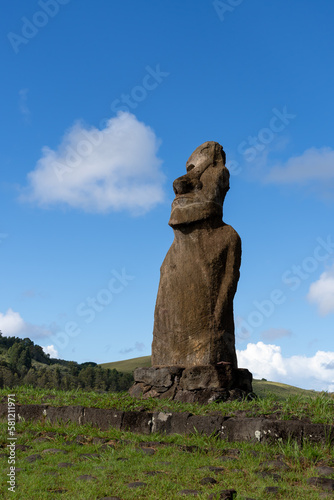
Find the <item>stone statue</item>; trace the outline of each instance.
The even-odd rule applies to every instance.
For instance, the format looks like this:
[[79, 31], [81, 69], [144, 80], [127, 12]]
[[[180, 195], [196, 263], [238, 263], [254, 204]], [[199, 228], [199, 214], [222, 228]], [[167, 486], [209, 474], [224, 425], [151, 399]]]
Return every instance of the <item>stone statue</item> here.
[[135, 384], [129, 391], [134, 396], [171, 398], [175, 400], [204, 403], [210, 401], [232, 399], [252, 392], [252, 375], [247, 369], [237, 369], [234, 332], [233, 301], [237, 287], [241, 257], [241, 244], [240, 237], [233, 228], [222, 221], [222, 209], [226, 193], [229, 189], [229, 172], [225, 165], [226, 157], [221, 144], [211, 141], [203, 144], [194, 151], [186, 163], [187, 173], [174, 181], [173, 187], [175, 194], [169, 224], [174, 229], [174, 240], [161, 267], [160, 281], [155, 310], [152, 350], [152, 368], [137, 368], [134, 373]]
[[206, 142], [196, 149], [186, 163], [187, 174], [175, 180], [173, 184], [175, 195], [169, 225], [174, 229], [174, 241], [161, 267], [161, 275], [155, 311], [152, 351], [152, 366], [171, 365], [191, 366], [200, 365], [215, 365], [221, 362], [229, 362], [233, 367], [237, 367], [234, 332], [233, 301], [237, 286], [241, 257], [241, 243], [240, 238], [234, 229], [222, 221], [222, 208], [225, 196], [229, 188], [229, 172], [225, 165], [225, 154], [222, 147], [216, 142]]

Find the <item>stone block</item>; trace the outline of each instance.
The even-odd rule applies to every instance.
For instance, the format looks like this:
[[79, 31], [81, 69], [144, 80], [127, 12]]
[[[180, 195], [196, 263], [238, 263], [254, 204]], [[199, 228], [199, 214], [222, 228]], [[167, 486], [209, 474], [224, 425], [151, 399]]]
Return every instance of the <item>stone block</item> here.
[[214, 365], [195, 366], [187, 368], [183, 371], [180, 381], [180, 389], [191, 391], [201, 389], [222, 389], [220, 388], [228, 389], [232, 387], [234, 382], [233, 375], [233, 369], [231, 365], [228, 364], [224, 365], [212, 366]]
[[125, 412], [123, 417], [121, 426], [121, 430], [135, 432], [145, 434], [150, 434], [152, 425], [152, 421], [153, 413], [145, 412], [129, 411], [131, 412]]
[[82, 424], [90, 423], [97, 426], [102, 430], [107, 430], [111, 427], [119, 430], [121, 429], [124, 412], [122, 411], [110, 409], [90, 408], [85, 408], [83, 413]]

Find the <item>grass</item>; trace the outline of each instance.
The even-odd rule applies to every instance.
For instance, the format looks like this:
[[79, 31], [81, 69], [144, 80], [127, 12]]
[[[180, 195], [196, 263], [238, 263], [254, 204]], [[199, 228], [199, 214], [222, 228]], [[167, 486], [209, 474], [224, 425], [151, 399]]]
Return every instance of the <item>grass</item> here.
[[134, 358], [127, 360], [100, 364], [100, 366], [106, 369], [115, 369], [122, 372], [131, 373], [137, 368], [146, 367], [151, 367], [151, 356], [145, 356], [141, 357]]
[[[307, 479], [320, 475], [316, 467], [320, 465], [334, 467], [334, 449], [326, 444], [305, 444], [301, 447], [294, 441], [274, 444], [258, 443], [229, 443], [217, 437], [195, 434], [188, 436], [142, 435], [110, 429], [104, 432], [90, 425], [80, 426], [73, 424], [52, 424], [47, 420], [43, 422], [20, 421], [16, 425], [16, 468], [16, 498], [24, 500], [32, 498], [36, 500], [53, 498], [59, 494], [65, 499], [98, 499], [115, 496], [123, 500], [142, 499], [179, 499], [181, 490], [197, 490], [199, 499], [208, 499], [212, 493], [217, 499], [219, 491], [234, 488], [238, 493], [237, 500], [270, 498], [314, 500], [323, 497], [321, 488], [309, 485]], [[54, 406], [75, 405], [126, 410], [169, 411], [188, 411], [194, 414], [205, 414], [216, 412], [226, 415], [238, 415], [247, 416], [272, 415], [282, 419], [298, 418], [320, 423], [334, 423], [334, 398], [328, 393], [290, 394], [285, 399], [274, 392], [250, 401], [215, 403], [204, 406], [196, 404], [184, 404], [163, 400], [140, 400], [132, 398], [126, 393], [85, 392], [81, 390], [65, 391], [38, 389], [23, 386], [12, 389], [4, 388], [0, 390], [1, 401], [6, 404], [8, 393], [15, 394], [15, 402], [25, 404], [42, 403]], [[6, 420], [0, 423], [0, 467], [2, 480], [0, 490], [0, 498], [12, 498], [13, 494], [7, 490], [8, 471], [8, 430]], [[266, 487], [278, 486], [280, 492], [275, 496], [271, 496]], [[214, 478], [213, 484], [204, 484], [200, 481], [208, 477]], [[141, 486], [130, 488], [128, 484], [135, 482], [146, 483]], [[31, 455], [40, 456], [35, 462], [28, 462]], [[73, 464], [67, 467], [59, 467], [60, 462]], [[284, 470], [277, 466], [277, 460], [283, 462]], [[51, 448], [62, 451], [44, 451]], [[208, 467], [221, 467], [214, 471]]]
[[[197, 434], [189, 436], [169, 436], [157, 435], [143, 436], [115, 430], [102, 431], [91, 426], [84, 426], [29, 422], [19, 422], [16, 427], [17, 437], [16, 466], [20, 469], [16, 473], [16, 498], [41, 500], [54, 498], [60, 492], [63, 499], [91, 500], [114, 496], [124, 499], [154, 500], [161, 499], [181, 499], [180, 492], [185, 489], [197, 490], [199, 499], [208, 499], [210, 494], [218, 494], [221, 490], [233, 488], [238, 492], [237, 500], [271, 498], [264, 488], [277, 485], [280, 493], [272, 498], [303, 500], [314, 500], [319, 498], [322, 490], [308, 484], [306, 479], [319, 475], [316, 466], [323, 465], [334, 466], [334, 451], [330, 447], [317, 445], [301, 448], [292, 443], [274, 445], [270, 446], [262, 443], [228, 443], [220, 439]], [[13, 497], [13, 493], [8, 492], [6, 483], [8, 470], [7, 457], [5, 451], [7, 442], [7, 426], [5, 422], [0, 422], [0, 461], [2, 480], [0, 492], [1, 498], [8, 499]], [[287, 470], [271, 470], [273, 460], [282, 460]], [[209, 476], [217, 483], [203, 485], [201, 481]], [[133, 482], [141, 482], [146, 484], [132, 489], [127, 485]], [[26, 459], [32, 455], [38, 455], [42, 458], [31, 463]], [[51, 448], [62, 450], [55, 453], [44, 451]], [[60, 462], [73, 464], [68, 467], [59, 467]], [[90, 480], [79, 480], [80, 476], [91, 476]], [[209, 467], [220, 467], [220, 470], [210, 470]], [[93, 454], [84, 458], [83, 454]]]
[[127, 393], [88, 392], [78, 389], [70, 391], [63, 391], [51, 389], [38, 389], [27, 386], [20, 386], [13, 389], [4, 388], [0, 389], [0, 396], [3, 402], [7, 402], [7, 394], [11, 392], [15, 394], [16, 403], [27, 404], [46, 404], [54, 406], [61, 406], [76, 405], [88, 407], [113, 408], [125, 411], [137, 410], [156, 411], [189, 412], [196, 415], [204, 415], [218, 412], [225, 416], [239, 416], [254, 417], [263, 416], [282, 419], [280, 420], [305, 419], [313, 423], [334, 424], [334, 400], [333, 395], [326, 393], [314, 393], [310, 395], [288, 395], [285, 399], [279, 398], [275, 392], [269, 392], [264, 396], [252, 400], [236, 401], [220, 403], [211, 403], [207, 405], [181, 403], [176, 401], [149, 399], [145, 400], [133, 398]]

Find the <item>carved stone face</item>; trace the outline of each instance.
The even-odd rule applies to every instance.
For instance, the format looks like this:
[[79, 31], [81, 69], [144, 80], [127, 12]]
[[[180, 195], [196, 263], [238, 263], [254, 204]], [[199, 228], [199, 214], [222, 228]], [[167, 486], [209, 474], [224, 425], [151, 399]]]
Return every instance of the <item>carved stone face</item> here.
[[225, 154], [221, 146], [217, 142], [210, 141], [203, 144], [196, 149], [189, 158], [186, 164], [187, 174], [176, 179], [173, 184], [173, 188], [176, 196], [172, 204], [172, 208], [171, 217], [169, 223], [172, 227], [206, 219], [213, 217], [222, 217], [222, 207], [226, 193], [229, 188], [229, 174], [228, 170], [225, 166]]

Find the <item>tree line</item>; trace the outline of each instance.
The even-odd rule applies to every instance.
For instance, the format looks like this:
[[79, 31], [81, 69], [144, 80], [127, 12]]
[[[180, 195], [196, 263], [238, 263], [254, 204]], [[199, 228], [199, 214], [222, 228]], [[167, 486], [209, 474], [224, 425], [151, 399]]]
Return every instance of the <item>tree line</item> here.
[[93, 362], [79, 363], [52, 358], [44, 352], [42, 348], [28, 338], [22, 339], [15, 337], [3, 337], [0, 331], [0, 387], [13, 387], [19, 385], [29, 385], [40, 388], [69, 390], [77, 388], [115, 392], [128, 390], [133, 382], [132, 374], [120, 372], [114, 369], [104, 369]]

